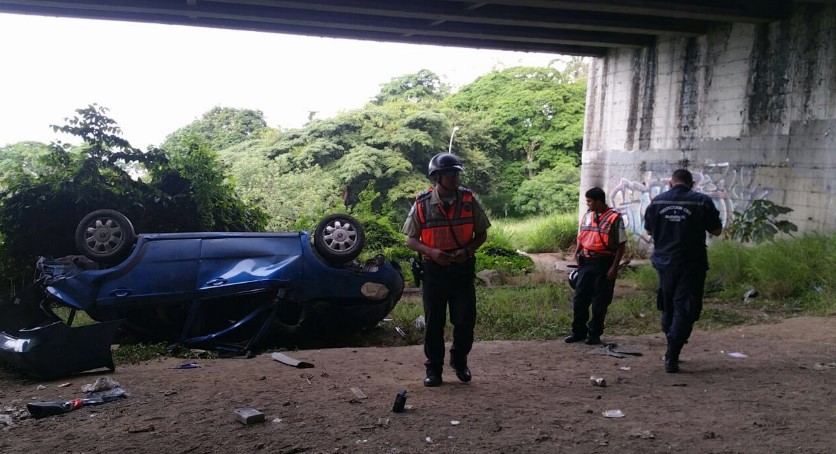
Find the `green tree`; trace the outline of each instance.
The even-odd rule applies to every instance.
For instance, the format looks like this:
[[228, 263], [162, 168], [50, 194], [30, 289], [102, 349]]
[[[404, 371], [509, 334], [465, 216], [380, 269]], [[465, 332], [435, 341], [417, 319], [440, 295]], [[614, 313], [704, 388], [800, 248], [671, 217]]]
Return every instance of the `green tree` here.
[[[586, 81], [575, 65], [562, 72], [552, 68], [515, 67], [493, 72], [481, 77], [458, 92], [447, 97], [441, 104], [458, 112], [467, 112], [482, 118], [494, 142], [487, 154], [499, 176], [494, 181], [493, 190], [484, 200], [487, 208], [517, 216], [529, 211], [522, 206], [532, 206], [542, 202], [525, 199], [536, 193], [523, 190], [523, 184], [545, 170], [564, 167], [564, 162], [573, 162], [575, 167], [579, 167], [582, 142]], [[560, 198], [569, 188], [543, 188], [546, 192], [537, 195], [545, 199]]]
[[437, 101], [443, 99], [450, 91], [449, 86], [441, 81], [439, 77], [433, 72], [427, 69], [423, 69], [416, 73], [412, 73], [399, 76], [392, 79], [387, 83], [381, 85], [380, 93], [373, 99], [372, 104], [381, 105], [389, 102], [396, 101], [421, 102], [426, 101]]
[[268, 129], [261, 110], [240, 109], [225, 107], [213, 107], [200, 118], [170, 134], [166, 138], [161, 147], [171, 153], [183, 152], [189, 148], [195, 137], [203, 140], [210, 150], [218, 151], [246, 141], [258, 136], [258, 133]]
[[[116, 209], [130, 217], [139, 232], [194, 230], [260, 229], [265, 222], [260, 210], [244, 205], [231, 190], [212, 155], [199, 148], [188, 150], [171, 162], [162, 150], [154, 149], [143, 152], [134, 148], [122, 137], [117, 123], [106, 115], [107, 109], [93, 104], [76, 112], [63, 126], [52, 126], [57, 130], [82, 138], [82, 144], [75, 147], [57, 142], [50, 145], [48, 153], [38, 159], [39, 172], [35, 174], [18, 169], [7, 176], [3, 183], [4, 190], [0, 194], [0, 230], [4, 234], [0, 252], [5, 262], [16, 266], [12, 273], [26, 270], [38, 255], [75, 255], [74, 232], [79, 220], [89, 212], [102, 208]], [[149, 170], [150, 181], [146, 183], [125, 170], [132, 164], [140, 164]]]

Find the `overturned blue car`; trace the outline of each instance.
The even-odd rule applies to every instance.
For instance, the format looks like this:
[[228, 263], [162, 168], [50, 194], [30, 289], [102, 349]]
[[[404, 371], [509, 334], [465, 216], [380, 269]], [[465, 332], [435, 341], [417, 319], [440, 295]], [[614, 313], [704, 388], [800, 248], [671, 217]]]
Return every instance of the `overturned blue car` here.
[[[173, 342], [191, 348], [211, 349], [237, 355], [251, 354], [257, 347], [293, 338], [350, 332], [375, 326], [391, 311], [402, 295], [404, 282], [399, 264], [378, 256], [363, 263], [357, 261], [365, 242], [362, 225], [349, 215], [330, 215], [319, 223], [314, 233], [232, 233], [228, 232], [135, 234], [130, 220], [115, 210], [97, 210], [81, 220], [76, 231], [76, 243], [82, 255], [38, 261], [39, 277], [33, 286], [13, 299], [0, 304], [0, 359], [38, 378], [52, 378], [99, 368], [115, 369], [109, 349], [115, 335], [120, 332], [140, 342]], [[97, 323], [72, 326], [80, 310]], [[58, 307], [63, 307], [62, 316], [55, 315]]]

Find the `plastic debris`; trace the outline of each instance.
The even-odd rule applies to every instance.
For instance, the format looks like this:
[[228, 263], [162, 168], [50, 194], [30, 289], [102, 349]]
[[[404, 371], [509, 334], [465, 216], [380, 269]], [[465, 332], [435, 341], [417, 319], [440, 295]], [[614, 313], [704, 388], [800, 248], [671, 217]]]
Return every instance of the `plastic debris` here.
[[595, 376], [591, 376], [590, 379], [592, 385], [598, 387], [606, 387], [607, 385], [606, 380], [602, 377]]
[[749, 299], [757, 297], [760, 294], [754, 289], [748, 289], [743, 295], [743, 299], [744, 303], [748, 303]]
[[171, 369], [189, 369], [200, 368], [201, 366], [196, 363], [190, 362], [192, 363], [186, 363], [170, 368]]
[[460, 425], [460, 421], [456, 420], [451, 420], [451, 425], [456, 426]]
[[818, 363], [813, 366], [814, 371], [815, 370], [823, 370], [832, 368], [836, 368], [836, 362], [832, 363]]
[[307, 362], [297, 360], [282, 353], [275, 352], [270, 355], [274, 360], [287, 365], [298, 368], [311, 368], [316, 367], [312, 364]]
[[351, 387], [350, 389], [357, 399], [365, 399], [368, 397], [357, 387]]
[[396, 326], [395, 329], [395, 330], [402, 338], [406, 338], [407, 336], [405, 332], [400, 326]]
[[86, 384], [81, 387], [81, 392], [89, 393], [101, 391], [105, 391], [121, 387], [119, 383], [113, 380], [108, 377], [102, 377], [97, 379], [94, 383], [90, 384]]
[[0, 425], [11, 426], [13, 425], [13, 421], [11, 416], [10, 415], [0, 414]]
[[432, 443], [433, 441], [431, 437], [426, 437], [425, 440], [428, 443]]
[[38, 385], [36, 389], [37, 390], [42, 390], [46, 389], [46, 386], [44, 385]]
[[67, 382], [65, 383], [63, 383], [57, 386], [60, 388], [66, 387], [71, 385], [73, 383]]
[[740, 352], [730, 352], [729, 351], [728, 356], [735, 358], [748, 358], [748, 355], [745, 354]]
[[604, 417], [609, 418], [620, 418], [625, 416], [623, 412], [619, 409], [614, 409], [612, 410], [607, 410], [602, 413]]
[[631, 367], [627, 366], [622, 366], [621, 365], [620, 370], [625, 371], [627, 371], [631, 370]]

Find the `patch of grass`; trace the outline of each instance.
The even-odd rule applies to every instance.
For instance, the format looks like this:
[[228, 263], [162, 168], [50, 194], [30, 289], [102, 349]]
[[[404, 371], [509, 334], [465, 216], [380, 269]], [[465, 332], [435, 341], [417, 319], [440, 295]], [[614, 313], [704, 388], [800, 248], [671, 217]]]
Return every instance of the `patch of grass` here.
[[529, 253], [548, 252], [557, 252], [569, 249], [575, 244], [578, 228], [578, 220], [576, 212], [529, 218], [522, 220], [512, 220], [508, 219], [492, 221], [494, 227], [503, 232], [514, 249], [522, 250]]

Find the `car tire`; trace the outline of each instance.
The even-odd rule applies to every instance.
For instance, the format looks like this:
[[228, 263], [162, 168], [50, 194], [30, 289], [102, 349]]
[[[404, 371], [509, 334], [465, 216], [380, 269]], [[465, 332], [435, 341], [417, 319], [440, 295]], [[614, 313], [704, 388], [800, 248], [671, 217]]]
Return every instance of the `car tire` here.
[[360, 254], [365, 244], [364, 229], [358, 220], [346, 214], [336, 214], [325, 217], [317, 226], [314, 235], [314, 245], [318, 253], [328, 262], [337, 265], [349, 262], [357, 258]]
[[86, 257], [97, 262], [112, 263], [120, 261], [129, 255], [136, 241], [136, 235], [132, 224], [128, 218], [118, 211], [107, 209], [101, 209], [88, 214], [79, 222], [75, 234], [76, 245], [80, 252]]

